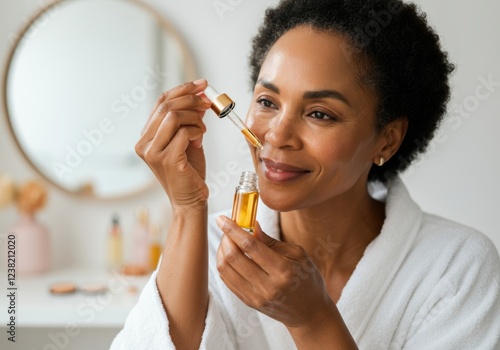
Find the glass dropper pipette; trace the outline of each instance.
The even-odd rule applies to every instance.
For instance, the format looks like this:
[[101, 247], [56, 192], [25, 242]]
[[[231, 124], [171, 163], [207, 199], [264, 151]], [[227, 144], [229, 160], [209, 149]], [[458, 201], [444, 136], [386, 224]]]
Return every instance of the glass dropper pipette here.
[[216, 91], [213, 87], [209, 86], [204, 90], [204, 93], [211, 102], [211, 108], [220, 118], [227, 117], [234, 123], [252, 145], [261, 151], [263, 148], [262, 144], [258, 138], [238, 116], [234, 111], [235, 104], [233, 100], [226, 94], [221, 94]]

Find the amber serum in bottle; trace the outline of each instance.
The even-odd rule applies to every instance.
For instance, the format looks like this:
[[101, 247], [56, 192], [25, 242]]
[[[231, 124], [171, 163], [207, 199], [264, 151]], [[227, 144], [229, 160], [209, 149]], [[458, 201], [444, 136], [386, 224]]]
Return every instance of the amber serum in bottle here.
[[232, 212], [232, 219], [241, 227], [253, 235], [256, 219], [257, 207], [259, 198], [258, 179], [256, 173], [250, 171], [246, 171], [241, 174], [239, 185], [236, 187], [236, 191], [234, 197]]

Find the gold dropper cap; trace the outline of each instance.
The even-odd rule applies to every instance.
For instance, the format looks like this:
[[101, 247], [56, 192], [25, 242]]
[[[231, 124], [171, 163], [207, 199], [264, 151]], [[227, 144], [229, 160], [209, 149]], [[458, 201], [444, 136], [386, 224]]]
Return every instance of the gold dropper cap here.
[[234, 101], [230, 98], [227, 94], [223, 93], [214, 98], [211, 105], [211, 109], [221, 118], [225, 117], [226, 116], [234, 109], [235, 105]]

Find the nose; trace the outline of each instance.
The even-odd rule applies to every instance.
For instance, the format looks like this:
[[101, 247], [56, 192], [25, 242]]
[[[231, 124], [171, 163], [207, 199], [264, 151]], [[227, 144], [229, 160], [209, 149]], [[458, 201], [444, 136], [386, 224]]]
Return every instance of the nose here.
[[282, 149], [286, 148], [289, 149], [300, 149], [302, 146], [302, 142], [300, 136], [300, 120], [294, 113], [283, 110], [272, 118], [269, 123], [268, 129], [263, 139], [268, 142], [272, 147]]

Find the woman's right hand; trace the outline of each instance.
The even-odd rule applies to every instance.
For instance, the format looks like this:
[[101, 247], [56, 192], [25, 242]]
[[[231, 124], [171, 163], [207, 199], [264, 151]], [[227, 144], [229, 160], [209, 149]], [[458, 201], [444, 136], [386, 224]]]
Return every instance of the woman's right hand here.
[[206, 80], [200, 80], [193, 82], [189, 82], [174, 88], [162, 94], [159, 98], [151, 114], [139, 140], [135, 148], [137, 153], [149, 166], [165, 190], [170, 199], [173, 209], [193, 208], [199, 205], [205, 206], [208, 199], [208, 188], [205, 182], [206, 168], [204, 152], [202, 146], [202, 137], [207, 128], [202, 120], [206, 110], [210, 108], [211, 102], [204, 96], [199, 96], [207, 86]]

